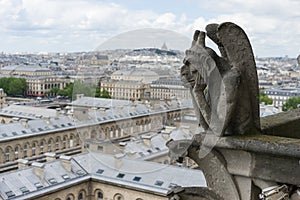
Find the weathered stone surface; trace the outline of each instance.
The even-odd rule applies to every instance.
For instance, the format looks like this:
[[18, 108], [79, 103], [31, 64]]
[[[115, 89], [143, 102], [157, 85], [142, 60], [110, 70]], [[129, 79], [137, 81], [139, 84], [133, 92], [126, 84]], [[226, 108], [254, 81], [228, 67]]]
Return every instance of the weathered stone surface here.
[[246, 34], [240, 27], [230, 22], [219, 24], [211, 24], [207, 26], [207, 36], [211, 38], [219, 47], [222, 57], [220, 57], [210, 48], [205, 46], [205, 32], [199, 31], [195, 32], [191, 48], [186, 51], [186, 56], [181, 71], [182, 79], [185, 84], [191, 88], [191, 92], [195, 108], [199, 123], [206, 131], [210, 131], [219, 136], [226, 134], [243, 134], [252, 133], [260, 130], [258, 95], [258, 82], [254, 58], [251, 46]]
[[179, 188], [174, 188], [174, 192], [169, 195], [171, 196], [170, 200], [186, 200], [184, 199], [193, 200], [221, 200], [224, 198], [222, 198], [216, 194], [215, 193], [214, 191], [208, 188], [191, 187], [187, 187], [183, 188], [181, 187]]
[[283, 137], [296, 138], [300, 139], [300, 109], [296, 109], [291, 111], [279, 113], [277, 114], [268, 116], [261, 118], [261, 127], [263, 134], [270, 135], [279, 136]]

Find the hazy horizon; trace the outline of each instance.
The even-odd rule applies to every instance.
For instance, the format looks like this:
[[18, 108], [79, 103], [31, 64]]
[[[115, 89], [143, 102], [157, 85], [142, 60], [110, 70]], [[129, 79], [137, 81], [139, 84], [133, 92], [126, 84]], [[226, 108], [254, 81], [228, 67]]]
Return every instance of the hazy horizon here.
[[71, 1], [45, 0], [36, 1], [28, 0], [1, 0], [0, 5], [0, 20], [1, 24], [0, 33], [0, 52], [72, 52], [93, 51], [101, 44], [125, 32], [139, 29], [152, 28], [163, 29], [176, 32], [190, 39], [196, 29], [204, 30], [206, 25], [210, 23], [218, 23], [229, 21], [236, 23], [244, 29], [249, 37], [256, 57], [282, 57], [286, 55], [290, 57], [296, 57], [300, 54], [299, 50], [300, 42], [300, 14], [299, 10], [300, 2], [293, 0], [282, 1], [278, 0], [269, 0], [263, 1], [257, 0], [249, 1], [237, 0], [213, 1], [193, 0], [184, 1], [176, 0], [154, 1], [138, 0], [75, 0]]

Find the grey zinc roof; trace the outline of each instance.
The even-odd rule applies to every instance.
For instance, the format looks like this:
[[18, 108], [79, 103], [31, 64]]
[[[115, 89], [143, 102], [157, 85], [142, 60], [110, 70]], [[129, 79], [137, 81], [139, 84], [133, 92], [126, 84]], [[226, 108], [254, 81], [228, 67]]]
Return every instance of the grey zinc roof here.
[[132, 69], [130, 70], [126, 69], [122, 69], [117, 71], [112, 74], [112, 76], [117, 75], [122, 75], [139, 76], [157, 76], [159, 75], [155, 72], [147, 69], [143, 69], [137, 68], [136, 69]]
[[[19, 137], [29, 136], [32, 134], [42, 134], [51, 132], [55, 132], [61, 130], [72, 129], [76, 127], [81, 127], [105, 123], [109, 121], [113, 121], [131, 118], [132, 117], [136, 117], [145, 116], [153, 114], [163, 113], [172, 110], [177, 110], [186, 107], [182, 104], [181, 106], [175, 105], [166, 105], [165, 103], [163, 107], [159, 106], [153, 109], [148, 108], [146, 105], [140, 104], [134, 105], [133, 102], [120, 100], [116, 101], [109, 101], [109, 99], [104, 99], [99, 108], [104, 108], [106, 109], [105, 113], [99, 110], [93, 110], [88, 113], [89, 115], [88, 119], [84, 121], [80, 121], [75, 119], [71, 119], [66, 116], [49, 117], [49, 123], [46, 122], [46, 119], [34, 119], [28, 121], [28, 127], [25, 127], [21, 122], [17, 122], [8, 124], [0, 124], [0, 141], [10, 140]], [[109, 103], [115, 105], [108, 110]], [[87, 101], [87, 105], [92, 106]], [[89, 97], [84, 100], [88, 101]], [[32, 115], [33, 118], [37, 116]]]
[[3, 70], [10, 71], [8, 70], [15, 71], [29, 71], [33, 72], [42, 71], [51, 71], [50, 69], [46, 68], [42, 68], [41, 66], [37, 65], [13, 65], [9, 66], [6, 66], [0, 69]]
[[[108, 178], [112, 181], [123, 181], [123, 183], [138, 183], [137, 187], [145, 187], [151, 190], [158, 188], [168, 190], [170, 189], [169, 186], [172, 183], [182, 186], [200, 186], [205, 187], [207, 186], [203, 172], [199, 170], [195, 170], [187, 168], [182, 168], [175, 166], [162, 164], [154, 162], [127, 159], [126, 157], [120, 158], [121, 163], [119, 168], [116, 165], [116, 158], [112, 155], [91, 152], [88, 154], [84, 154], [78, 155], [74, 157], [80, 165], [84, 167], [88, 172], [97, 178]], [[156, 181], [161, 181], [164, 183], [160, 186], [154, 185]], [[135, 176], [142, 178], [138, 181], [133, 180]], [[124, 177], [117, 177], [119, 173], [124, 174]], [[98, 170], [103, 173], [97, 173]], [[174, 176], [175, 173], [178, 176]]]
[[[71, 171], [68, 171], [62, 164], [62, 160], [57, 160], [42, 164], [44, 167], [44, 178], [37, 177], [32, 166], [21, 170], [0, 174], [0, 194], [3, 199], [8, 199], [8, 194], [12, 194], [15, 196], [11, 199], [24, 199], [38, 195], [58, 188], [67, 186], [69, 184], [75, 183], [84, 180], [81, 178], [92, 178], [100, 181], [104, 181], [121, 186], [127, 186], [159, 193], [166, 195], [171, 188], [171, 186], [177, 185], [184, 186], [192, 186], [207, 187], [207, 184], [204, 175], [202, 171], [151, 162], [132, 160], [120, 157], [121, 163], [120, 167], [116, 168], [115, 165], [115, 156], [91, 152], [74, 156], [70, 161], [71, 163]], [[68, 179], [62, 178], [66, 174]], [[24, 186], [26, 191], [23, 194]], [[40, 188], [36, 188], [38, 184]]]
[[176, 140], [192, 139], [193, 135], [188, 129], [190, 128], [188, 127], [180, 127], [166, 134], [169, 134], [169, 138], [165, 139], [162, 133], [155, 134], [150, 137], [151, 142], [151, 146], [149, 146], [143, 142], [143, 140], [141, 137], [129, 142], [126, 142], [126, 144], [124, 148], [124, 152], [127, 153], [131, 153], [135, 152], [134, 157], [135, 159], [140, 158], [138, 159], [146, 160], [151, 157], [160, 154], [167, 154], [168, 150], [168, 147], [166, 146], [166, 142], [171, 139]]
[[18, 137], [28, 136], [36, 134], [38, 134], [51, 131], [57, 131], [61, 129], [74, 128], [74, 122], [66, 116], [62, 116], [58, 117], [53, 117], [49, 119], [49, 123], [46, 122], [46, 119], [42, 119], [30, 120], [26, 123], [28, 123], [28, 127], [25, 127], [21, 122], [17, 122], [5, 124], [0, 124], [0, 140], [14, 139]]
[[26, 106], [20, 105], [10, 105], [10, 106], [3, 108], [5, 109], [0, 109], [0, 115], [9, 116], [13, 116], [21, 118], [35, 119], [39, 117], [38, 116], [42, 115], [43, 116], [56, 116], [56, 110], [43, 108], [37, 107]]
[[109, 108], [119, 106], [127, 106], [132, 104], [132, 102], [131, 101], [123, 100], [112, 99], [100, 98], [87, 97], [83, 97], [76, 100], [71, 103], [70, 104], [70, 105], [77, 106], [90, 107], [105, 108]]
[[[0, 194], [3, 199], [8, 199], [8, 194], [9, 190], [16, 198], [22, 199], [26, 199], [26, 194], [35, 193], [39, 193], [45, 189], [52, 187], [57, 184], [61, 184], [65, 183], [69, 180], [78, 178], [85, 174], [86, 174], [85, 170], [73, 160], [71, 160], [72, 170], [71, 172], [68, 171], [63, 167], [61, 159], [43, 164], [44, 166], [43, 173], [44, 171], [44, 178], [42, 179], [37, 176], [34, 172], [34, 167], [30, 167], [20, 170], [14, 171], [7, 173], [2, 173], [0, 176]], [[62, 175], [66, 175], [71, 179], [64, 179]], [[77, 173], [80, 169], [84, 174], [79, 175]], [[26, 190], [24, 194], [22, 190]]]

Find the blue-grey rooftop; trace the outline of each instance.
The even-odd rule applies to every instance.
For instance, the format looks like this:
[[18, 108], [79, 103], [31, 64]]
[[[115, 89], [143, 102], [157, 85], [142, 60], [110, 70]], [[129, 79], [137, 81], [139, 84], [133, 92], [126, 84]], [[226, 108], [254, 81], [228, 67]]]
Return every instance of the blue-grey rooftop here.
[[[150, 191], [166, 195], [174, 185], [185, 186], [191, 186], [208, 187], [202, 171], [151, 162], [133, 160], [127, 159], [121, 156], [115, 156], [104, 154], [90, 152], [74, 156], [73, 158], [67, 159], [70, 163], [71, 171], [63, 164], [62, 157], [61, 159], [45, 163], [34, 163], [32, 166], [12, 172], [0, 174], [0, 194], [2, 199], [20, 199], [33, 198], [44, 193], [54, 191], [59, 188], [68, 187], [68, 185], [83, 181], [87, 181], [91, 178], [100, 181], [104, 181], [114, 185], [130, 187], [139, 190]], [[42, 175], [36, 174], [35, 167], [40, 170]]]

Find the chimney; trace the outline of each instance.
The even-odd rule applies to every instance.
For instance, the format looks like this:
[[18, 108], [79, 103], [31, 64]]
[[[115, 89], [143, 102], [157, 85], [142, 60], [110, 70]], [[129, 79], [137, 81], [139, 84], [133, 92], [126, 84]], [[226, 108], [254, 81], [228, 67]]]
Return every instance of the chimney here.
[[115, 169], [119, 169], [121, 167], [122, 163], [122, 159], [125, 155], [126, 154], [118, 153], [120, 154], [116, 154], [114, 157], [115, 161]]
[[44, 119], [44, 121], [48, 124], [50, 124], [50, 117], [49, 116], [45, 116]]
[[135, 159], [136, 155], [137, 152], [132, 150], [127, 152], [126, 151], [126, 156], [127, 154], [129, 158], [134, 159]]
[[61, 155], [60, 157], [62, 166], [69, 172], [71, 172], [72, 167], [71, 165], [71, 161], [72, 157], [70, 156]]
[[77, 100], [84, 97], [84, 94], [77, 94], [76, 96], [76, 100]]
[[56, 160], [56, 154], [52, 152], [48, 152], [43, 154], [46, 156], [46, 162], [50, 162]]
[[21, 119], [20, 122], [25, 128], [28, 128], [28, 120], [26, 119]]
[[170, 132], [168, 131], [162, 130], [164, 131], [161, 131], [162, 136], [165, 140], [169, 140], [170, 136]]
[[18, 169], [23, 169], [28, 167], [29, 165], [29, 161], [25, 159], [19, 159], [17, 160], [18, 164]]
[[150, 135], [142, 135], [141, 137], [144, 143], [147, 147], [151, 147], [152, 145], [151, 144], [151, 140], [152, 136]]
[[41, 119], [42, 117], [42, 115], [36, 115], [36, 118]]
[[33, 166], [33, 170], [35, 175], [39, 177], [40, 179], [44, 179], [44, 172], [45, 164], [37, 162], [34, 162], [30, 165]]
[[106, 113], [106, 109], [104, 108], [99, 108], [99, 110], [101, 114], [105, 114]]
[[18, 117], [14, 117], [12, 118], [13, 122], [18, 122], [19, 120], [19, 118]]
[[88, 119], [88, 109], [86, 108], [74, 108], [74, 118], [75, 118], [80, 121], [87, 121]]
[[56, 108], [56, 116], [60, 116], [61, 112], [61, 108]]
[[132, 110], [135, 111], [136, 111], [136, 106], [137, 108], [136, 104], [133, 104], [131, 107]]

